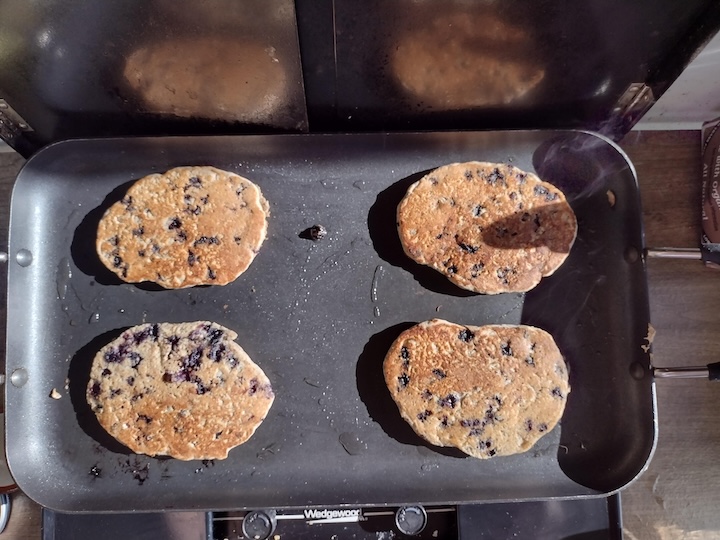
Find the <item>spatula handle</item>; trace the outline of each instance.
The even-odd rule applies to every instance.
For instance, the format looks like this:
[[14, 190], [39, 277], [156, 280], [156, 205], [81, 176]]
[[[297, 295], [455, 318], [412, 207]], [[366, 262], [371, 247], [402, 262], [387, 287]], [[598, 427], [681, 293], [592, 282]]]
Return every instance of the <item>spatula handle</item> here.
[[717, 362], [706, 365], [708, 366], [688, 367], [662, 368], [654, 368], [654, 374], [656, 378], [673, 378], [677, 379], [696, 378], [706, 378], [712, 381], [720, 380], [720, 362]]
[[646, 257], [651, 258], [674, 259], [691, 259], [698, 260], [702, 258], [700, 249], [696, 248], [679, 248], [665, 247], [653, 248], [651, 247], [646, 249]]

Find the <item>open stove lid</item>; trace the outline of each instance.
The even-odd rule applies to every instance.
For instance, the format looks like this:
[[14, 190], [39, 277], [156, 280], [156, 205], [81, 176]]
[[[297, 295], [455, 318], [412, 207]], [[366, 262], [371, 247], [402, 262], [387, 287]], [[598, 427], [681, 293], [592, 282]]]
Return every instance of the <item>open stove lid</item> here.
[[285, 132], [380, 131], [444, 129], [583, 128], [621, 137], [668, 87], [720, 25], [720, 4], [711, 0], [639, 0], [631, 3], [618, 0], [507, 2], [456, 0], [402, 0], [362, 2], [351, 0], [213, 0], [205, 2], [60, 0], [53, 2], [0, 1], [0, 136], [26, 156], [54, 141], [77, 137]]

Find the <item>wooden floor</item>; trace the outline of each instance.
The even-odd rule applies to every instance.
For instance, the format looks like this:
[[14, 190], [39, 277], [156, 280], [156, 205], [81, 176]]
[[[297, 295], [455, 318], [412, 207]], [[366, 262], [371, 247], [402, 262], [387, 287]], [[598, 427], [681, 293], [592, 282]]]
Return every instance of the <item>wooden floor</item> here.
[[[720, 539], [720, 385], [701, 380], [678, 381], [657, 380], [657, 393], [660, 437], [655, 456], [643, 476], [623, 492], [624, 533], [627, 540]], [[696, 247], [698, 243], [700, 216], [699, 132], [636, 132], [627, 136], [621, 144], [637, 168], [643, 203], [647, 247]], [[647, 261], [653, 326], [658, 330], [654, 346], [654, 365], [659, 366], [703, 365], [719, 360], [717, 352], [720, 341], [720, 271], [707, 269], [698, 261], [655, 260]], [[40, 538], [40, 510], [20, 494], [15, 493], [13, 513], [7, 531], [1, 538], [16, 539]], [[9, 185], [23, 162], [12, 154], [0, 154], [0, 238], [6, 238]], [[0, 318], [5, 316], [5, 290], [0, 288]], [[5, 280], [5, 265], [0, 265], [0, 279]], [[4, 357], [4, 345], [0, 345], [0, 357]]]

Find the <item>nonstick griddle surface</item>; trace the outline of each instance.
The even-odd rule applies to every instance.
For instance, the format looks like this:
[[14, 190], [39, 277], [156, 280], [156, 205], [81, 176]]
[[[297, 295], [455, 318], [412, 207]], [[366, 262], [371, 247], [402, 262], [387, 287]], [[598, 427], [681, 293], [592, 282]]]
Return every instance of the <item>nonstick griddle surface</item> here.
[[[33, 257], [30, 265], [10, 264], [8, 288], [8, 377], [15, 375], [6, 392], [7, 450], [10, 467], [21, 489], [44, 506], [63, 511], [135, 511], [502, 501], [597, 495], [617, 490], [638, 475], [648, 462], [655, 440], [654, 388], [644, 345], [649, 320], [640, 207], [634, 170], [617, 146], [595, 135], [581, 132], [487, 132], [479, 133], [260, 136], [69, 141], [48, 147], [30, 160], [19, 175], [12, 198], [10, 251], [28, 250]], [[526, 454], [483, 461], [425, 443], [403, 422], [383, 383], [381, 364], [390, 342], [410, 324], [435, 317], [471, 325], [524, 322], [552, 332], [570, 365], [572, 389], [562, 423]], [[227, 461], [184, 462], [133, 455], [103, 432], [83, 400], [92, 355], [123, 329], [139, 323], [211, 319], [238, 332], [238, 342], [267, 373], [278, 396], [269, 415], [249, 442], [231, 451]], [[408, 186], [426, 171], [442, 164], [468, 160], [499, 161], [536, 171], [565, 191], [579, 219], [579, 236], [566, 263], [531, 293], [482, 296], [455, 288], [440, 275], [405, 258], [395, 230], [395, 208]], [[271, 206], [268, 238], [250, 269], [231, 285], [171, 291], [119, 282], [101, 266], [94, 252], [95, 229], [102, 213], [135, 179], [176, 166], [206, 164], [237, 172], [260, 185]], [[317, 243], [301, 237], [300, 232], [316, 223], [327, 227], [328, 236]], [[63, 397], [49, 397], [54, 387]]]

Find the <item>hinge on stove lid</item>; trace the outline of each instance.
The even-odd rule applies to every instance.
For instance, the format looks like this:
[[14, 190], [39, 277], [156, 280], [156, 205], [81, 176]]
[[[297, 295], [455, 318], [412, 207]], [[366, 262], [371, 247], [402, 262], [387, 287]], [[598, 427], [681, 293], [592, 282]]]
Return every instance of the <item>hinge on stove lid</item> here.
[[611, 111], [610, 119], [606, 128], [601, 131], [615, 139], [622, 138], [642, 117], [655, 102], [654, 94], [649, 86], [643, 83], [632, 83], [620, 97]]
[[4, 99], [0, 98], [0, 138], [10, 145], [14, 147], [17, 139], [24, 133], [30, 132], [34, 131], [30, 125], [7, 103]]

